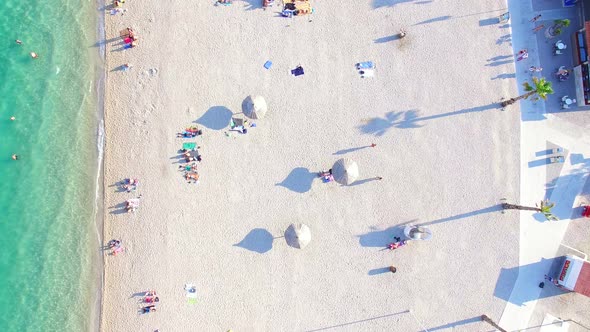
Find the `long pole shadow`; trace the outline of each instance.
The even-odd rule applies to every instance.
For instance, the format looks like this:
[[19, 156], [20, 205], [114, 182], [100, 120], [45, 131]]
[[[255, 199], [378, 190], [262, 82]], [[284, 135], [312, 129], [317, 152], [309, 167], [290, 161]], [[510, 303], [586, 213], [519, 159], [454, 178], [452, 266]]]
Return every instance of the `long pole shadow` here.
[[494, 212], [503, 211], [501, 203], [496, 205], [485, 208], [452, 216], [423, 223], [417, 224], [413, 224], [412, 221], [396, 225], [399, 227], [411, 223], [415, 226], [427, 226], [441, 223], [449, 221], [456, 220], [482, 214]]
[[469, 108], [451, 112], [422, 117], [417, 117], [415, 111], [407, 111], [402, 121], [394, 122], [394, 126], [400, 128], [414, 128], [419, 125], [415, 122], [432, 120], [445, 117], [453, 116], [470, 113], [483, 111], [496, 108], [500, 110], [501, 106], [500, 103], [492, 103], [487, 105]]
[[310, 330], [306, 330], [306, 332], [324, 331], [325, 330], [332, 329], [345, 326], [361, 323], [374, 320], [390, 317], [410, 312], [408, 311], [410, 310], [405, 310], [405, 311], [379, 316], [366, 319], [349, 322], [331, 326]]
[[451, 329], [461, 325], [464, 325], [482, 321], [481, 316], [477, 316], [472, 318], [461, 320], [436, 327], [428, 328], [428, 331], [434, 331], [447, 329]]

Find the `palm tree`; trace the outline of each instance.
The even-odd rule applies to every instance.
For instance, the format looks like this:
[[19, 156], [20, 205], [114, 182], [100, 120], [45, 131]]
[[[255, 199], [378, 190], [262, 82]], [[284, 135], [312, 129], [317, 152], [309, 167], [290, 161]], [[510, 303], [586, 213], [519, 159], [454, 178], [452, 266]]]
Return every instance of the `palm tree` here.
[[551, 209], [556, 205], [546, 200], [540, 202], [540, 206], [536, 204], [536, 207], [531, 207], [512, 204], [506, 203], [502, 203], [503, 210], [504, 209], [529, 210], [539, 212], [543, 214], [547, 219], [549, 221], [556, 220], [560, 220], [556, 216], [551, 213]]
[[550, 37], [554, 37], [562, 33], [562, 29], [569, 26], [570, 24], [570, 20], [568, 19], [559, 19], [554, 21], [554, 25], [550, 27], [547, 31]]
[[536, 94], [541, 98], [546, 99], [547, 95], [553, 93], [552, 83], [548, 81], [544, 78], [533, 77], [533, 86], [526, 81], [523, 85], [527, 93], [524, 94], [515, 98], [511, 98], [502, 102], [501, 104], [502, 108], [512, 104], [521, 99], [526, 99], [535, 94]]

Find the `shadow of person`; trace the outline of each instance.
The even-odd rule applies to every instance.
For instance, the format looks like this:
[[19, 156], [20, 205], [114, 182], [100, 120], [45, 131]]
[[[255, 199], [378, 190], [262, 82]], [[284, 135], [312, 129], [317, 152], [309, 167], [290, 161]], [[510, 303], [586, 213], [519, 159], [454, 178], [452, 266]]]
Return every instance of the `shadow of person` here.
[[109, 209], [114, 209], [109, 213], [112, 214], [122, 214], [127, 212], [126, 208], [127, 204], [125, 201], [114, 206], [109, 207]]
[[274, 184], [277, 186], [281, 186], [286, 188], [292, 191], [300, 193], [304, 193], [310, 190], [312, 185], [313, 180], [317, 177], [317, 174], [310, 172], [307, 168], [301, 167], [297, 167], [291, 171], [287, 177], [282, 182]]
[[198, 119], [194, 122], [202, 125], [210, 129], [216, 130], [220, 130], [226, 128], [229, 124], [232, 116], [232, 112], [226, 107], [222, 106], [212, 106]]
[[238, 243], [234, 244], [233, 246], [239, 247], [255, 252], [262, 254], [267, 252], [272, 249], [273, 238], [272, 234], [265, 229], [259, 228], [255, 228], [246, 235], [243, 240]]

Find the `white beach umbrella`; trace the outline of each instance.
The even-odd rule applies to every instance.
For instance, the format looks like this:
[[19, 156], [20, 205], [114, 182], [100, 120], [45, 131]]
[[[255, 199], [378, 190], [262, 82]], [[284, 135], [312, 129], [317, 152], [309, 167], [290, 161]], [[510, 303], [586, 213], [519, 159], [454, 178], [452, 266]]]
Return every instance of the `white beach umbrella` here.
[[244, 111], [245, 115], [253, 119], [263, 119], [266, 114], [268, 110], [267, 104], [265, 100], [262, 96], [249, 96], [247, 99]]
[[409, 225], [404, 228], [404, 233], [407, 238], [414, 240], [428, 240], [432, 238], [432, 232], [429, 228], [420, 226], [411, 226]]
[[311, 234], [310, 230], [308, 226], [304, 224], [291, 224], [285, 232], [285, 238], [288, 245], [295, 248], [302, 249], [310, 243], [311, 239]]
[[335, 181], [339, 183], [344, 185], [348, 185], [352, 183], [357, 179], [359, 175], [358, 166], [353, 160], [346, 158], [342, 158], [335, 162], [332, 168], [332, 174]]

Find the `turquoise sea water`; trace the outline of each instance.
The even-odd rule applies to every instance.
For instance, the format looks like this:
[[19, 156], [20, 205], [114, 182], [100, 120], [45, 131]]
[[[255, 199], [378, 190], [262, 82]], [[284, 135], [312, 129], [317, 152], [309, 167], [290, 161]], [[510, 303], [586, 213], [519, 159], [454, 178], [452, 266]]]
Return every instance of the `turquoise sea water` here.
[[[97, 293], [98, 233], [95, 222], [95, 201], [97, 177], [97, 112], [96, 81], [98, 50], [93, 46], [96, 42], [96, 3], [71, 0], [39, 0], [25, 1], [5, 0], [0, 3], [0, 147], [0, 294], [0, 330], [5, 331], [84, 331], [94, 324], [92, 317]], [[39, 59], [33, 59], [28, 55], [31, 50], [39, 54]], [[18, 162], [11, 159], [13, 152], [19, 155]], [[16, 45], [15, 38], [22, 40], [23, 45]]]

